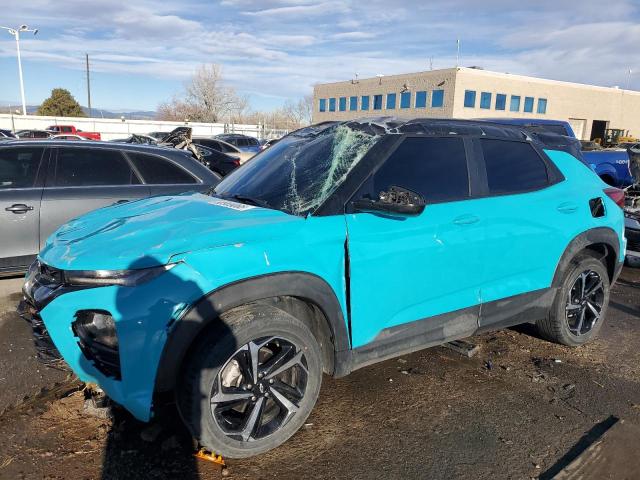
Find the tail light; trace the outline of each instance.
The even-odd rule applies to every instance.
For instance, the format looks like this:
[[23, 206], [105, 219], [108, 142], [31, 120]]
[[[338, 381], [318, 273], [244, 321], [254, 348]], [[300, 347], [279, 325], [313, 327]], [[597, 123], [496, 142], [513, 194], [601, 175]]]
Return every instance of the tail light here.
[[611, 198], [620, 208], [625, 208], [625, 191], [614, 187], [608, 187], [603, 190], [605, 194]]
[[237, 166], [240, 166], [240, 159], [237, 157], [233, 157], [232, 163]]

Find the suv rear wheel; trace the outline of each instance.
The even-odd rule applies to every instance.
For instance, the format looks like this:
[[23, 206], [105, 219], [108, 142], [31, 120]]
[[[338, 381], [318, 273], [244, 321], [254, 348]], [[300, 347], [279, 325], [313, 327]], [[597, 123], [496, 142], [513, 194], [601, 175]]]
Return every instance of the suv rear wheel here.
[[230, 311], [221, 317], [227, 328], [222, 332], [218, 329], [209, 330], [189, 359], [183, 371], [183, 383], [177, 392], [179, 409], [184, 421], [200, 444], [217, 453], [232, 458], [244, 458], [262, 453], [281, 445], [300, 428], [313, 408], [320, 390], [322, 369], [320, 348], [311, 331], [301, 322], [284, 311], [268, 305], [250, 304]]
[[591, 255], [584, 253], [576, 256], [569, 265], [563, 277], [562, 283], [548, 316], [543, 320], [538, 322], [538, 329], [545, 338], [572, 347], [583, 345], [592, 339], [598, 333], [605, 319], [609, 300], [610, 283], [607, 271], [603, 263]]

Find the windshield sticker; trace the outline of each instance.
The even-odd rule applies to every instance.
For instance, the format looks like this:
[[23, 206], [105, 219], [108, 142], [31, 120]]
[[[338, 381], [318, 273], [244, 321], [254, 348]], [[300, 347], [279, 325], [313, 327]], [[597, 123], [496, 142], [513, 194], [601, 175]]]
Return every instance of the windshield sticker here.
[[251, 205], [244, 204], [238, 203], [216, 198], [209, 201], [210, 204], [239, 211], [244, 211], [256, 208], [255, 206]]

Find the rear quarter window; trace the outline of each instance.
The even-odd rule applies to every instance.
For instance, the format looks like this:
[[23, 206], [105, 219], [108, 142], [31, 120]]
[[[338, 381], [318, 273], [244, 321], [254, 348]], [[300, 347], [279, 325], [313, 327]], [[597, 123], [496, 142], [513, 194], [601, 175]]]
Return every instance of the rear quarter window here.
[[127, 152], [127, 154], [142, 177], [146, 184], [194, 184], [199, 182], [193, 176], [181, 167], [166, 159], [154, 155], [150, 155], [142, 153]]
[[489, 193], [493, 195], [525, 192], [543, 188], [547, 186], [549, 182], [547, 169], [545, 163], [532, 146], [525, 142], [517, 142], [500, 140], [482, 139], [480, 141], [485, 163]]

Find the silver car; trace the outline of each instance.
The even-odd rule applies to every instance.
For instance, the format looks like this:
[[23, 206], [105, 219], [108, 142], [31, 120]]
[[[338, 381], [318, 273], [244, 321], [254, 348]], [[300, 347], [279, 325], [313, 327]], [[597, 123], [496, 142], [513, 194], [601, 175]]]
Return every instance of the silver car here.
[[39, 252], [48, 236], [61, 225], [89, 211], [109, 205], [159, 194], [173, 194], [191, 191], [206, 191], [219, 182], [221, 178], [184, 151], [166, 148], [93, 142], [43, 140], [0, 142], [0, 276], [23, 272]]

